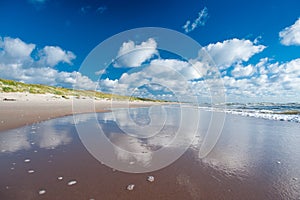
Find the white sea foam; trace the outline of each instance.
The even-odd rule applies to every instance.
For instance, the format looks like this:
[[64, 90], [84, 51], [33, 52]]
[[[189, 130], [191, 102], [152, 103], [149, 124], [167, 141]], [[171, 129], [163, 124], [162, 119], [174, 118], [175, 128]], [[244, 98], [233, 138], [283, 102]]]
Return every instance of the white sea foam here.
[[227, 106], [220, 106], [204, 107], [206, 106], [199, 107], [199, 109], [212, 112], [223, 112], [236, 115], [259, 118], [270, 120], [283, 121], [287, 121], [291, 122], [300, 123], [300, 109], [298, 104], [265, 104], [262, 103], [258, 104], [231, 104]]
[[269, 120], [286, 121], [300, 123], [300, 115], [296, 115], [280, 114], [273, 113], [269, 111], [270, 112], [263, 112], [259, 111], [253, 112], [245, 110], [243, 111], [229, 110], [224, 111], [227, 113], [239, 115], [244, 116], [259, 118], [267, 119]]

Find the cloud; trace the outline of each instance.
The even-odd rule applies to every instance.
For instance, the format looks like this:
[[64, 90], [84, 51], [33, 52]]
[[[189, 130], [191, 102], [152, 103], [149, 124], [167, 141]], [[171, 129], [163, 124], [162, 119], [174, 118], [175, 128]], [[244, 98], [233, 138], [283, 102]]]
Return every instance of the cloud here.
[[[120, 78], [115, 80], [111, 80], [107, 78], [100, 81], [101, 90], [119, 94], [128, 95], [132, 95], [141, 97], [154, 98], [160, 97], [166, 99], [170, 99], [174, 100], [174, 94], [179, 98], [187, 100], [191, 100], [189, 90], [190, 92], [190, 81], [201, 78], [204, 76], [208, 69], [200, 70], [206, 66], [195, 62], [194, 63], [175, 59], [154, 59], [149, 63], [142, 68], [138, 70], [131, 71], [122, 74]], [[195, 66], [197, 70], [194, 68]]]
[[[192, 67], [188, 62], [178, 60], [174, 59], [157, 59], [152, 61], [147, 67], [140, 71], [132, 73], [124, 73], [119, 80], [119, 84], [124, 86], [120, 88], [132, 89], [132, 90], [138, 87], [143, 85], [147, 85], [151, 83], [159, 84], [172, 90], [180, 91], [180, 90], [184, 89], [184, 82], [193, 79], [200, 78], [200, 76]], [[180, 80], [183, 81], [179, 85]]]
[[79, 89], [83, 89], [94, 90], [96, 87], [96, 83], [91, 80], [87, 77], [76, 71], [70, 72], [59, 71], [49, 67], [34, 67], [26, 68], [21, 65], [12, 64], [8, 65], [4, 65], [0, 63], [0, 70], [1, 78], [11, 79], [28, 83], [43, 84], [48, 85], [68, 87], [75, 87]]
[[253, 101], [289, 102], [298, 102], [300, 99], [300, 95], [298, 91], [300, 90], [300, 58], [292, 60], [287, 62], [281, 63], [276, 62], [272, 63], [270, 59], [266, 58], [262, 58], [255, 66], [251, 65], [245, 66], [237, 65], [232, 72], [233, 77], [228, 76], [224, 76], [223, 79], [227, 92], [227, 97], [229, 101], [236, 101], [240, 100], [245, 102], [246, 101], [250, 102]]
[[[20, 63], [25, 64], [25, 60], [27, 65], [32, 65], [34, 61], [33, 62], [32, 53], [36, 49], [36, 45], [31, 43], [28, 44], [18, 38], [5, 37], [3, 40], [0, 37], [0, 57], [2, 63], [11, 64], [15, 64]], [[66, 63], [70, 65], [72, 64], [72, 60], [76, 58], [76, 56], [73, 52], [64, 50], [57, 46], [46, 46], [41, 50], [39, 52], [39, 59], [40, 59], [39, 63], [35, 63], [35, 64], [48, 66], [53, 67], [60, 63]]]
[[[219, 95], [222, 91], [222, 84], [216, 84], [216, 80], [218, 83], [224, 83], [224, 88], [228, 101], [241, 102], [247, 102], [268, 101], [275, 102], [300, 101], [300, 95], [298, 91], [300, 90], [300, 58], [281, 63], [275, 62], [268, 58], [261, 59], [257, 64], [251, 64], [247, 63], [252, 56], [264, 50], [267, 47], [244, 39], [233, 39], [209, 45], [200, 50], [198, 58], [187, 60], [154, 58], [141, 67], [130, 70], [123, 74], [119, 79], [111, 80], [108, 78], [100, 80], [100, 85], [109, 92], [121, 94], [152, 98], [160, 98], [170, 100], [175, 100], [179, 98], [180, 101], [190, 101], [194, 96], [198, 96], [200, 101], [210, 102], [212, 95]], [[213, 58], [219, 69], [226, 69], [218, 81], [211, 74], [213, 71], [207, 61], [205, 56], [201, 54], [205, 50]], [[134, 47], [127, 48], [125, 42], [120, 49], [124, 50], [136, 48], [136, 44], [129, 44]], [[127, 61], [132, 59], [129, 55]], [[140, 66], [144, 61], [139, 61]]]
[[[139, 62], [130, 60], [133, 56], [128, 56], [125, 62], [138, 63], [136, 66], [140, 66], [146, 60], [150, 61], [143, 65], [143, 67], [133, 69], [123, 73], [119, 79], [111, 80], [107, 78], [100, 81], [100, 85], [108, 91], [114, 93], [152, 98], [160, 98], [170, 100], [176, 100], [176, 97], [183, 101], [190, 101], [194, 96], [198, 96], [200, 101], [210, 102], [213, 95], [218, 95], [223, 91], [225, 91], [228, 101], [241, 102], [249, 102], [266, 101], [277, 102], [300, 101], [300, 95], [298, 91], [300, 90], [300, 58], [281, 63], [272, 60], [268, 58], [264, 58], [255, 64], [247, 63], [252, 56], [261, 52], [267, 47], [258, 43], [258, 41], [254, 42], [244, 39], [238, 39], [234, 38], [213, 44], [210, 44], [199, 51], [199, 57], [187, 61], [175, 59], [152, 58], [150, 54]], [[221, 70], [225, 70], [217, 81], [215, 76], [210, 76], [214, 72], [207, 61], [203, 51], [208, 53], [214, 60], [217, 66]], [[135, 49], [137, 45], [133, 43], [124, 43], [120, 49], [121, 53]], [[224, 89], [222, 84], [224, 82]]]
[[[189, 62], [177, 60], [175, 59], [158, 59], [151, 61], [150, 66], [151, 67], [155, 67], [156, 69], [156, 71], [150, 70], [155, 74], [160, 74], [160, 76], [164, 77], [168, 77], [173, 78], [169, 76], [175, 75], [174, 76], [174, 78], [177, 77], [177, 72], [187, 80], [189, 80], [198, 79], [202, 77], [201, 74], [198, 73]], [[176, 74], [174, 74], [171, 72], [175, 72]]]
[[[218, 42], [214, 44], [210, 44], [202, 49], [203, 50], [209, 54], [217, 66], [221, 69], [225, 69], [231, 66], [236, 63], [244, 61], [248, 61], [252, 56], [263, 51], [266, 47], [267, 46], [261, 45], [257, 45], [252, 42], [249, 40], [242, 39], [238, 39], [234, 38], [235, 39], [226, 40], [222, 42]], [[204, 55], [198, 55], [201, 57]]]
[[110, 91], [117, 85], [118, 81], [117, 79], [113, 80], [111, 80], [108, 78], [100, 80], [99, 86], [102, 91]]
[[[18, 38], [13, 38], [7, 37], [3, 39], [0, 36], [0, 74], [1, 78], [11, 79], [28, 83], [34, 83], [50, 85], [56, 86], [73, 87], [75, 86], [80, 89], [96, 89], [96, 83], [91, 80], [87, 77], [76, 71], [72, 72], [66, 72], [57, 70], [52, 68], [61, 62], [72, 64], [72, 60], [76, 57], [73, 52], [64, 50], [59, 47], [55, 46], [47, 46], [42, 49], [37, 55], [32, 55], [36, 47], [36, 44], [27, 43]], [[33, 60], [33, 56], [39, 57]]]
[[205, 25], [208, 18], [208, 10], [205, 6], [205, 8], [201, 10], [198, 14], [198, 18], [196, 18], [193, 22], [192, 24], [190, 20], [188, 20], [182, 28], [183, 28], [186, 33], [188, 33], [192, 31], [198, 27], [200, 26], [204, 26]]
[[156, 49], [157, 48], [157, 44], [155, 40], [153, 38], [149, 38], [147, 41], [143, 42], [140, 44], [136, 44], [132, 41], [124, 42], [120, 48], [116, 59], [114, 65], [116, 67], [137, 67], [141, 66], [141, 64], [148, 60], [158, 53]]
[[73, 52], [69, 51], [62, 50], [60, 47], [56, 46], [46, 46], [40, 51], [41, 55], [41, 59], [47, 66], [51, 66], [52, 67], [56, 65], [61, 62], [65, 63], [72, 64], [72, 60], [76, 58], [75, 54]]
[[33, 44], [27, 44], [18, 38], [5, 37], [2, 41], [2, 39], [0, 36], [0, 56], [1, 60], [7, 63], [11, 63], [15, 62], [16, 63], [31, 59], [30, 55], [35, 48], [35, 45]]
[[300, 17], [294, 24], [288, 27], [287, 27], [281, 31], [279, 33], [280, 40], [281, 44], [288, 46], [293, 45], [300, 45]]
[[248, 66], [243, 66], [239, 64], [237, 64], [231, 72], [231, 74], [235, 77], [248, 77], [254, 74], [255, 73], [255, 69], [253, 65], [249, 64]]

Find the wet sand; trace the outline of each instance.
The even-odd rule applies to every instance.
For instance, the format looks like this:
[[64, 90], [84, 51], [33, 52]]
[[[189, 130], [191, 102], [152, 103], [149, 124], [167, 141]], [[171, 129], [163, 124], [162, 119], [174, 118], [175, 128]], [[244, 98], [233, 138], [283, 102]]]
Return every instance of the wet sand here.
[[[15, 93], [0, 93], [0, 131], [8, 130], [14, 128], [20, 127], [26, 125], [59, 117], [70, 115], [78, 113], [101, 112], [109, 111], [112, 107], [115, 108], [142, 107], [157, 104], [152, 102], [139, 102], [115, 101], [108, 100], [92, 99], [88, 97], [83, 97], [80, 99], [72, 98], [66, 99], [61, 96], [54, 95], [50, 94], [37, 94]], [[75, 101], [76, 105], [76, 112], [74, 111], [72, 106]]]
[[[212, 152], [206, 157], [202, 159], [198, 158], [198, 150], [201, 143], [194, 144], [177, 160], [172, 164], [162, 169], [149, 173], [134, 174], [117, 171], [97, 161], [86, 149], [81, 143], [71, 116], [52, 120], [0, 133], [0, 199], [92, 199], [202, 199], [282, 199], [300, 199], [300, 129], [299, 124], [295, 123], [258, 119], [231, 115], [227, 115], [225, 125], [221, 137]], [[99, 123], [107, 130], [115, 133], [118, 127], [113, 121], [107, 120], [106, 113], [99, 113]], [[201, 112], [202, 119], [198, 139], [207, 128], [207, 121], [210, 117], [210, 112]], [[128, 184], [135, 184], [134, 190], [130, 191], [126, 190]], [[147, 182], [148, 175], [156, 177], [154, 182]], [[75, 180], [76, 184], [69, 186], [68, 182]], [[45, 194], [38, 193], [44, 190]], [[28, 172], [34, 169], [34, 173]], [[62, 181], [57, 179], [63, 177]], [[87, 128], [87, 132], [92, 131]]]

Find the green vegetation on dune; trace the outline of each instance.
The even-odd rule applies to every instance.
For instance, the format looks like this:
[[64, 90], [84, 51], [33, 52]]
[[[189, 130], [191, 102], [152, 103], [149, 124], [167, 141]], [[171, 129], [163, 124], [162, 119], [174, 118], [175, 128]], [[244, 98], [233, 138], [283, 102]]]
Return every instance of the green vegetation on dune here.
[[57, 87], [37, 84], [28, 84], [11, 80], [0, 79], [0, 92], [27, 92], [33, 94], [51, 94], [60, 96], [63, 98], [68, 99], [70, 95], [71, 96], [75, 96], [77, 98], [83, 98], [87, 97], [103, 99], [127, 100], [134, 101], [139, 100], [137, 101], [141, 101], [164, 102], [159, 100], [148, 99], [137, 97], [131, 97], [105, 93], [95, 91], [85, 90], [77, 90], [66, 88]]

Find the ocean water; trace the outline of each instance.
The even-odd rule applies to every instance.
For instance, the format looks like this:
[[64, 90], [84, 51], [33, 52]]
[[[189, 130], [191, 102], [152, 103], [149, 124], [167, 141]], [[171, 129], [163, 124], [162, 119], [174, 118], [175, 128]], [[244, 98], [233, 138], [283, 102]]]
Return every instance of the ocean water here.
[[201, 105], [200, 108], [205, 110], [212, 111], [226, 112], [227, 113], [238, 115], [265, 119], [270, 120], [286, 121], [300, 123], [300, 104], [298, 103], [249, 103], [245, 104], [241, 103], [225, 103], [227, 104], [211, 105], [213, 106], [205, 105]]

